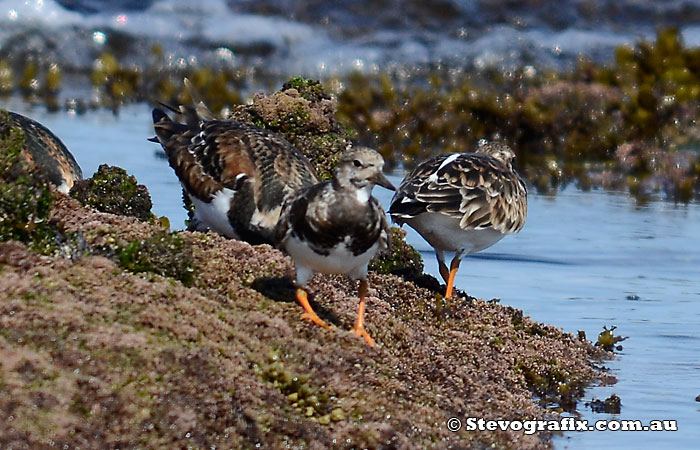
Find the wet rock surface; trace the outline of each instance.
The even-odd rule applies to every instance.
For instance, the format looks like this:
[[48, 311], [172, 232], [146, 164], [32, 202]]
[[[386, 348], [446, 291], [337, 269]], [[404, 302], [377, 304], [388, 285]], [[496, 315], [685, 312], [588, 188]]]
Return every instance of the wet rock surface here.
[[593, 399], [590, 403], [586, 403], [586, 406], [590, 406], [591, 410], [597, 413], [620, 414], [621, 410], [621, 399], [617, 395], [613, 394], [605, 400]]

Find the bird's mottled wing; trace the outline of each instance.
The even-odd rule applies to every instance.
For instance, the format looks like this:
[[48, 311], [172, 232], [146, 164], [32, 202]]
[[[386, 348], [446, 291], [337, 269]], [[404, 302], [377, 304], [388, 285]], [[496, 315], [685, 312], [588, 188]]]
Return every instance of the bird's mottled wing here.
[[202, 200], [209, 202], [214, 194], [224, 187], [217, 173], [211, 170], [210, 164], [206, 164], [207, 158], [202, 156], [211, 152], [207, 147], [207, 138], [211, 133], [211, 129], [205, 130], [204, 122], [200, 121], [193, 111], [187, 116], [187, 124], [178, 123], [170, 119], [166, 113], [156, 107], [153, 111], [154, 130], [157, 136], [157, 140], [162, 146], [168, 158], [169, 163], [176, 173], [180, 181], [188, 192]]
[[246, 182], [254, 182], [254, 203], [261, 212], [270, 211], [280, 206], [283, 200], [300, 188], [317, 182], [315, 171], [309, 161], [285, 139], [269, 131], [235, 121], [201, 120], [194, 108], [181, 106], [180, 112], [186, 123], [182, 124], [169, 120], [165, 114], [154, 119], [156, 131], [159, 140], [165, 149], [171, 163], [182, 182], [193, 186], [186, 186], [191, 192], [202, 193], [204, 200], [208, 201], [213, 193], [224, 187], [235, 190]]
[[465, 229], [480, 229], [492, 227], [504, 233], [518, 232], [524, 225], [527, 207], [527, 197], [526, 188], [519, 176], [499, 161], [486, 155], [470, 153], [459, 155], [447, 164], [443, 164], [448, 156], [443, 155], [420, 165], [404, 180], [392, 202], [390, 213], [398, 221], [412, 217], [424, 212], [438, 212], [460, 219], [460, 228]]

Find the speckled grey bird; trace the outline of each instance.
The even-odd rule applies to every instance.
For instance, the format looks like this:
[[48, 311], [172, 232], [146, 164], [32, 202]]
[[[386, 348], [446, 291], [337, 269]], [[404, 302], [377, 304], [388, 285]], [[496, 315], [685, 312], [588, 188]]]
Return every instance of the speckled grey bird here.
[[[82, 179], [82, 171], [74, 157], [60, 139], [46, 127], [27, 117], [13, 112], [7, 111], [10, 125], [21, 128], [24, 133], [24, 144], [21, 154], [30, 166], [44, 173], [50, 182], [59, 191], [67, 194], [75, 182]], [[0, 120], [0, 125], [5, 121]]]
[[274, 231], [283, 202], [301, 188], [318, 183], [316, 171], [306, 157], [284, 138], [270, 131], [232, 120], [206, 120], [199, 115], [200, 107], [180, 106], [179, 110], [173, 110], [184, 118], [185, 123], [174, 122], [163, 110], [157, 108], [153, 110], [154, 128], [157, 136], [154, 140], [162, 145], [170, 164], [195, 207], [195, 221], [226, 237], [243, 240], [253, 244], [267, 243], [274, 244]]
[[[485, 249], [496, 243], [507, 234], [519, 232], [524, 225], [527, 213], [527, 190], [523, 181], [511, 165], [516, 154], [504, 143], [481, 141], [475, 152], [439, 155], [420, 164], [403, 180], [392, 200], [389, 213], [396, 223], [409, 225], [425, 238], [435, 250], [441, 275], [447, 284], [445, 297], [451, 297], [455, 276], [463, 256]], [[444, 252], [456, 252], [448, 270], [445, 262]]]
[[352, 332], [364, 338], [368, 344], [375, 345], [364, 326], [365, 298], [368, 290], [367, 275], [367, 264], [376, 252], [388, 246], [388, 224], [385, 213], [377, 199], [370, 195], [375, 184], [394, 190], [393, 186], [382, 172], [384, 161], [380, 154], [370, 148], [358, 147], [343, 153], [332, 179], [302, 190], [283, 207], [277, 230], [279, 245], [293, 258], [296, 267], [297, 299], [306, 311], [302, 317], [324, 327], [329, 327], [313, 310], [309, 304], [306, 291], [307, 282], [315, 272], [345, 274], [354, 280], [359, 280], [359, 305], [357, 322]]

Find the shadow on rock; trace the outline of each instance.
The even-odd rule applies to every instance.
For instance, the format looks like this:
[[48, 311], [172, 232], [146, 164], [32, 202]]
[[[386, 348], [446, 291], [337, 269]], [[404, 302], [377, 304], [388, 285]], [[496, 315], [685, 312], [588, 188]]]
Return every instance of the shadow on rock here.
[[[261, 277], [254, 280], [250, 287], [254, 290], [271, 299], [278, 302], [292, 303], [296, 303], [296, 287], [290, 278], [286, 277]], [[330, 310], [314, 301], [315, 295], [309, 292], [309, 302], [316, 313], [324, 320], [339, 327], [339, 317]], [[299, 307], [300, 314], [303, 314], [303, 308]]]

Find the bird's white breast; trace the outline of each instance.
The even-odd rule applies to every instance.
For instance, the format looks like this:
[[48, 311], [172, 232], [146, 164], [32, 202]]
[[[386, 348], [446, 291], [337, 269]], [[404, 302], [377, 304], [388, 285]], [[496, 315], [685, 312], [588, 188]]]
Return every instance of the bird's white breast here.
[[505, 234], [491, 228], [463, 230], [459, 225], [460, 219], [442, 213], [432, 212], [427, 212], [410, 219], [405, 219], [406, 223], [417, 231], [436, 249], [447, 251], [458, 251], [464, 249], [465, 254], [474, 253], [489, 247], [502, 239]]
[[195, 206], [195, 218], [202, 222], [214, 231], [229, 238], [238, 238], [229, 221], [228, 214], [231, 205], [231, 201], [235, 193], [232, 189], [224, 188], [215, 194], [209, 203], [200, 200], [193, 196], [191, 198]]
[[316, 272], [345, 274], [354, 279], [362, 279], [366, 277], [368, 261], [373, 257], [377, 250], [378, 246], [377, 242], [365, 252], [359, 255], [354, 255], [347, 247], [346, 242], [341, 242], [331, 249], [327, 256], [319, 254], [312, 250], [305, 242], [300, 240], [296, 236], [291, 236], [286, 242], [285, 247], [287, 251], [294, 260], [296, 264], [310, 269]]

